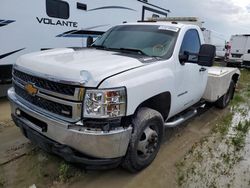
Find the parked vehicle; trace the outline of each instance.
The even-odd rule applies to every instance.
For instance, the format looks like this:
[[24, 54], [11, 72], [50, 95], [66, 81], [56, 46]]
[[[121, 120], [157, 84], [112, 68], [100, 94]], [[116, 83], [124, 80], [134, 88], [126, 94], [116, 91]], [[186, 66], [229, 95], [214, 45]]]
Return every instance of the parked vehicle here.
[[231, 45], [230, 51], [227, 62], [227, 65], [230, 66], [245, 67], [250, 68], [250, 35], [248, 34], [244, 34], [246, 35], [233, 35], [230, 40]]
[[225, 42], [225, 40], [219, 36], [217, 36], [218, 34], [217, 32], [203, 28], [202, 31], [203, 31], [204, 39], [206, 44], [210, 44], [215, 45], [216, 49], [216, 54], [215, 58], [218, 60], [224, 60], [226, 55]]
[[114, 167], [120, 165], [134, 172], [146, 168], [154, 159], [158, 153], [163, 136], [163, 127], [175, 127], [196, 115], [197, 109], [207, 101], [215, 103], [218, 108], [226, 108], [233, 96], [236, 84], [240, 74], [239, 70], [234, 68], [212, 67], [215, 54], [215, 46], [204, 44], [202, 32], [198, 26], [173, 23], [153, 22], [155, 23], [129, 23], [115, 26], [96, 40], [90, 48], [66, 48], [56, 49], [24, 55], [19, 58], [13, 68], [13, 87], [8, 92], [14, 122], [22, 131], [26, 137], [46, 150], [54, 153], [73, 163], [80, 163], [89, 168], [101, 168]]
[[12, 65], [20, 55], [36, 51], [61, 47], [82, 47], [86, 45], [86, 39], [90, 36], [94, 38], [102, 34], [114, 25], [124, 22], [128, 22], [147, 19], [149, 17], [166, 17], [169, 11], [163, 7], [161, 2], [157, 0], [152, 0], [148, 1], [142, 0], [128, 0], [124, 1], [118, 0], [101, 1], [95, 0], [41, 0], [36, 1], [32, 0], [27, 0], [23, 1], [17, 0], [1, 0], [0, 5], [0, 42], [1, 46], [0, 51], [0, 97], [6, 95], [7, 88], [11, 87], [11, 73]]
[[216, 45], [216, 54], [215, 58], [219, 60], [225, 60], [226, 55], [226, 51], [225, 46], [220, 45]]

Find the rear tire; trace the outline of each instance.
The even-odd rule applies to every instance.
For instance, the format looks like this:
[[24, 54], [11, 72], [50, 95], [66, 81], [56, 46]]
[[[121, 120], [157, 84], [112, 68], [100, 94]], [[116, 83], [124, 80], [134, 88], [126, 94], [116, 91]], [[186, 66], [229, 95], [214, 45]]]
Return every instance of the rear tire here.
[[163, 119], [162, 115], [158, 112], [152, 109], [148, 108], [142, 108], [138, 110], [136, 115], [132, 121], [134, 128], [126, 155], [122, 163], [122, 167], [132, 172], [136, 172], [140, 171], [150, 165], [155, 158], [159, 150], [163, 135]]
[[236, 85], [234, 81], [232, 79], [229, 86], [229, 88], [226, 94], [225, 94], [219, 99], [215, 102], [215, 106], [218, 108], [223, 109], [228, 106], [228, 103], [229, 105], [231, 99], [233, 99], [235, 88]]

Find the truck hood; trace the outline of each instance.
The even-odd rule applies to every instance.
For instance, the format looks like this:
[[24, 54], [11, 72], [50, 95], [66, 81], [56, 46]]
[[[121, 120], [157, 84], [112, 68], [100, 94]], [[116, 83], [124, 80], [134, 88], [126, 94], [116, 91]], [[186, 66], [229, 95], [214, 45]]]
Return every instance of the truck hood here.
[[89, 87], [97, 87], [100, 82], [106, 78], [124, 71], [145, 65], [142, 62], [135, 58], [126, 56], [120, 53], [102, 50], [92, 49], [87, 49], [75, 50], [71, 48], [63, 48], [61, 49], [56, 49], [28, 54], [22, 56], [17, 60], [16, 67], [36, 75], [41, 75], [46, 78], [50, 78], [67, 82], [81, 83], [83, 85]]

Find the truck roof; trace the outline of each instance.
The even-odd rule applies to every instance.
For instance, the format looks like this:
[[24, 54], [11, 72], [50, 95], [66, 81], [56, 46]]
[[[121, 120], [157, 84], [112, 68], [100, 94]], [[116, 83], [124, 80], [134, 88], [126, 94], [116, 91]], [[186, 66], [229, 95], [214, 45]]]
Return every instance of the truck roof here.
[[158, 21], [150, 21], [142, 22], [138, 21], [140, 22], [135, 22], [120, 24], [121, 25], [150, 25], [165, 26], [169, 26], [174, 27], [180, 29], [185, 27], [192, 26], [196, 28], [200, 28], [197, 25], [193, 24], [188, 24], [180, 23], [173, 21], [174, 22]]

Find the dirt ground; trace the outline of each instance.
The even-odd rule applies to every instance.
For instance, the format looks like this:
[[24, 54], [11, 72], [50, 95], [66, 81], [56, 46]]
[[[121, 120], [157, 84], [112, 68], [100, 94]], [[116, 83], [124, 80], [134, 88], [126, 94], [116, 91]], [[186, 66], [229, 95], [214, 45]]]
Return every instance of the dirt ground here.
[[[250, 137], [247, 133], [243, 139], [246, 140], [243, 147], [238, 148], [241, 155], [236, 156], [238, 160], [230, 161], [234, 159], [223, 155], [212, 146], [226, 141], [219, 136], [213, 136], [219, 132], [216, 128], [232, 113], [232, 105], [224, 110], [220, 110], [213, 107], [208, 107], [199, 110], [199, 114], [188, 122], [178, 128], [172, 129], [166, 129], [166, 137], [154, 162], [148, 168], [141, 172], [136, 174], [131, 174], [120, 168], [103, 171], [85, 171], [82, 169], [64, 162], [63, 160], [56, 156], [44, 152], [32, 144], [23, 136], [18, 128], [12, 122], [10, 116], [10, 107], [7, 99], [0, 99], [0, 187], [37, 187], [50, 187], [55, 188], [71, 187], [75, 188], [82, 187], [90, 188], [103, 187], [103, 188], [118, 187], [122, 188], [145, 187], [205, 187], [209, 186], [220, 187], [227, 187], [227, 183], [222, 183], [226, 180], [222, 175], [220, 179], [222, 184], [212, 181], [207, 184], [209, 178], [214, 179], [222, 171], [209, 171], [206, 173], [201, 173], [207, 168], [215, 163], [207, 163], [203, 167], [201, 164], [208, 160], [214, 160], [213, 155], [220, 161], [220, 157], [225, 158], [233, 171], [228, 171], [234, 182], [240, 181], [238, 177], [245, 178], [247, 183], [242, 184], [243, 188], [248, 185], [248, 181], [250, 165], [248, 156], [250, 156]], [[248, 115], [244, 116], [242, 114], [249, 112], [248, 103], [244, 102], [247, 110], [241, 110], [245, 112], [235, 113], [227, 124], [238, 126], [242, 119], [246, 120], [250, 119]], [[244, 72], [244, 75], [250, 80], [250, 76], [249, 72]], [[236, 98], [233, 106], [237, 106], [239, 99]], [[248, 100], [250, 95], [243, 96]], [[205, 155], [202, 154], [209, 152], [213, 154]], [[202, 158], [198, 158], [201, 152]], [[228, 132], [224, 135], [229, 135], [229, 127]], [[245, 168], [240, 168], [236, 166], [242, 166]], [[232, 183], [229, 185], [240, 185]], [[239, 92], [243, 88], [238, 88]], [[187, 176], [188, 172], [192, 176]], [[239, 133], [231, 133], [235, 135]]]

